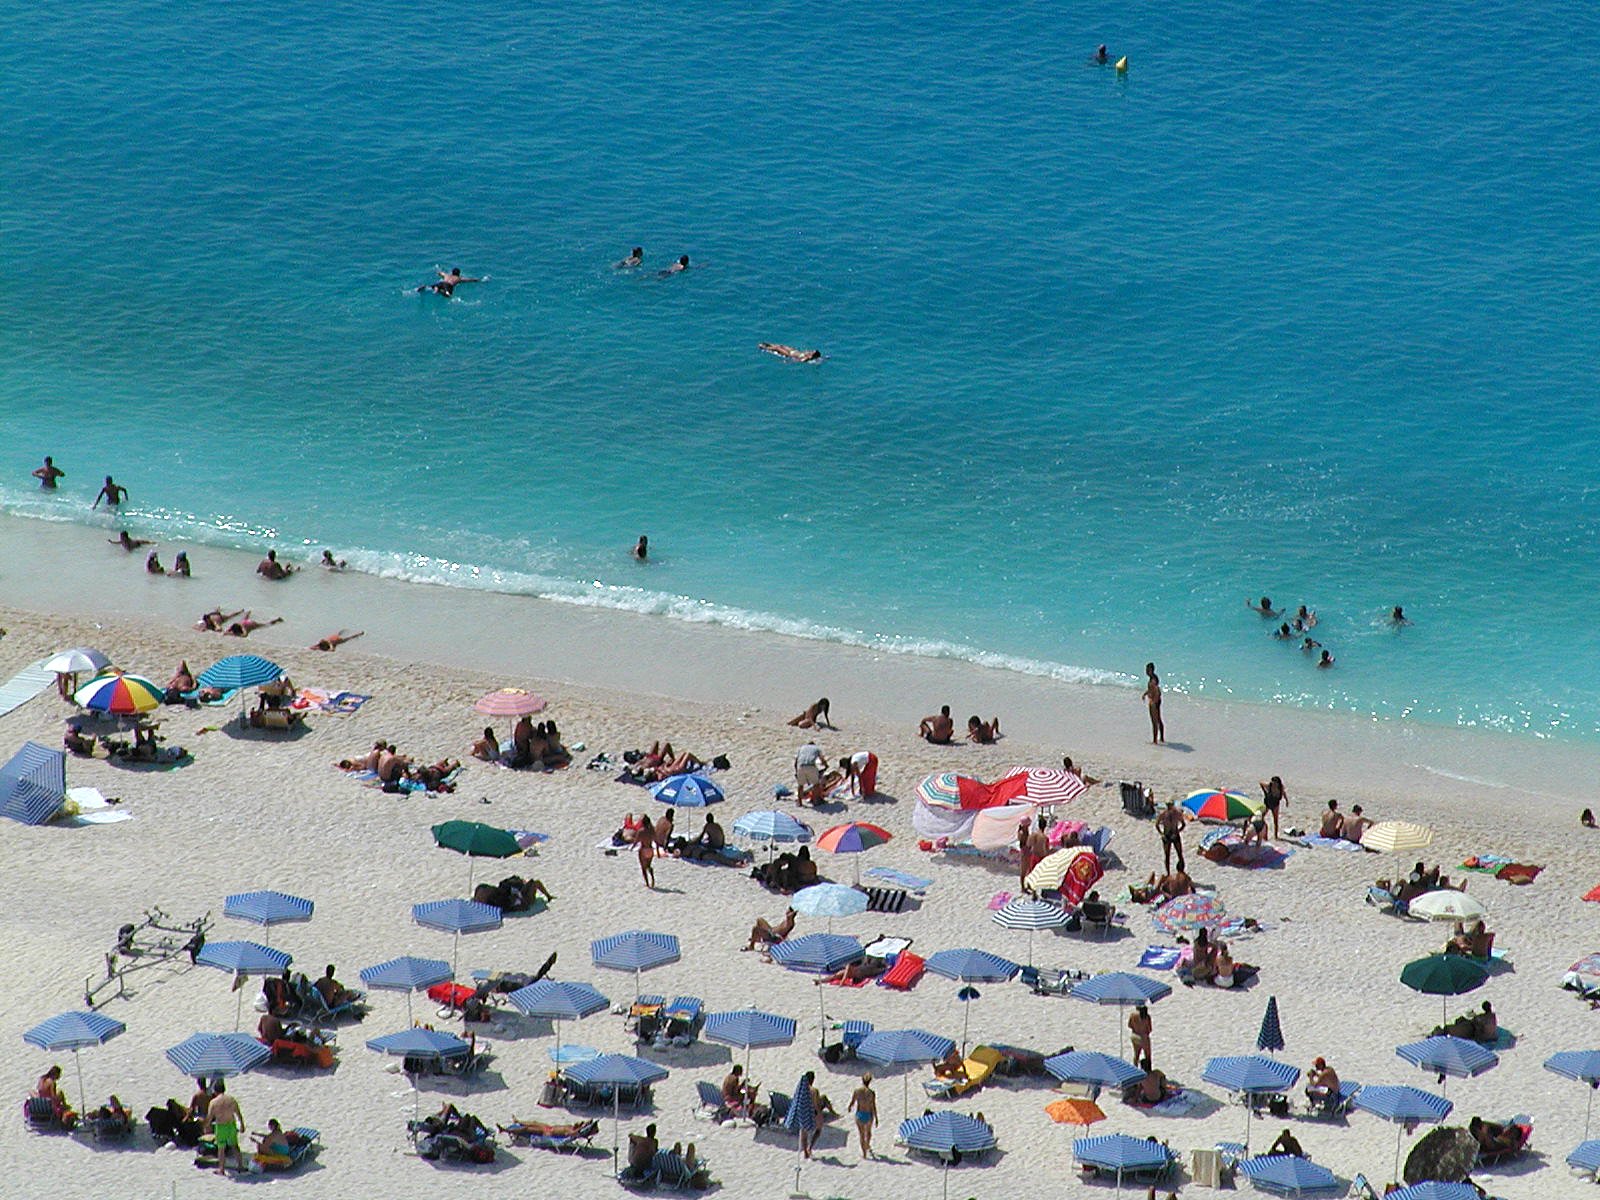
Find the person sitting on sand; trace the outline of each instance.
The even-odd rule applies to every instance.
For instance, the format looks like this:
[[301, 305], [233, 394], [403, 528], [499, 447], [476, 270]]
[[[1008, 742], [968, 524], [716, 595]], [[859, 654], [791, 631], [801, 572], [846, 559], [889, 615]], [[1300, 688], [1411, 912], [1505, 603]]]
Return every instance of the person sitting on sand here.
[[1246, 603], [1247, 607], [1256, 612], [1264, 618], [1275, 618], [1281, 615], [1279, 611], [1274, 609], [1268, 596], [1263, 595], [1258, 602], [1247, 599]]
[[922, 718], [919, 727], [919, 736], [930, 743], [938, 745], [948, 745], [952, 742], [954, 723], [950, 715], [950, 705], [942, 705], [938, 714]]
[[705, 817], [703, 828], [693, 841], [684, 845], [682, 853], [684, 857], [694, 860], [719, 856], [726, 844], [726, 833], [712, 814], [708, 812]]
[[758, 344], [758, 349], [793, 362], [809, 363], [822, 360], [824, 356], [820, 350], [815, 349], [801, 350], [789, 345], [766, 342], [762, 342]]
[[183, 693], [195, 692], [197, 684], [186, 660], [182, 660], [167, 684], [164, 695], [164, 703], [171, 704], [183, 703]]
[[1306, 1157], [1301, 1145], [1289, 1129], [1285, 1128], [1278, 1136], [1266, 1152], [1267, 1155], [1288, 1155], [1293, 1157], [1302, 1158]]
[[1324, 839], [1338, 839], [1342, 836], [1343, 824], [1343, 815], [1338, 812], [1338, 803], [1336, 799], [1330, 799], [1327, 803], [1327, 810], [1322, 816], [1319, 833]]
[[225, 636], [242, 638], [248, 637], [250, 633], [261, 628], [273, 626], [283, 622], [284, 618], [279, 617], [266, 621], [255, 620], [250, 612], [246, 611], [240, 620], [229, 624], [223, 632]]
[[1102, 782], [1097, 778], [1089, 777], [1084, 770], [1075, 764], [1071, 756], [1063, 756], [1062, 767], [1066, 773], [1075, 777], [1084, 783], [1086, 787], [1092, 787]]
[[258, 1025], [257, 1040], [270, 1047], [285, 1036], [286, 1028], [279, 1014], [273, 1012], [269, 1010], [262, 1015]]
[[1337, 1073], [1327, 1062], [1324, 1057], [1316, 1057], [1311, 1067], [1307, 1072], [1305, 1092], [1308, 1102], [1314, 1107], [1324, 1106], [1337, 1098], [1340, 1090], [1340, 1081]]
[[256, 573], [270, 580], [282, 580], [288, 578], [295, 570], [294, 566], [282, 564], [278, 561], [275, 549], [269, 549], [265, 557], [258, 565]]
[[618, 832], [614, 837], [614, 841], [620, 839], [620, 844], [634, 844], [645, 834], [649, 827], [648, 818], [642, 814], [636, 817], [632, 812], [627, 812], [624, 817], [622, 824]]
[[994, 718], [989, 722], [983, 722], [978, 716], [974, 715], [969, 717], [967, 725], [967, 734], [968, 740], [977, 744], [994, 744], [1000, 734], [1000, 724], [998, 716]]
[[1445, 953], [1478, 958], [1488, 957], [1492, 943], [1492, 935], [1487, 932], [1484, 921], [1478, 918], [1468, 930], [1460, 922], [1456, 923], [1454, 934], [1446, 944]]
[[500, 745], [492, 727], [486, 726], [483, 731], [483, 735], [473, 743], [470, 753], [472, 757], [491, 762], [497, 761], [500, 757], [501, 752]]
[[142, 547], [154, 544], [148, 539], [136, 539], [131, 536], [128, 530], [124, 529], [119, 534], [117, 538], [107, 539], [109, 544], [118, 545], [126, 551], [131, 553]]
[[325, 570], [341, 571], [347, 568], [346, 560], [336, 560], [330, 549], [323, 549], [320, 564]]
[[818, 869], [812, 858], [808, 846], [801, 845], [796, 852], [794, 863], [796, 891], [817, 884], [819, 877]]
[[1580, 827], [1593, 829], [1597, 827], [1595, 815], [1591, 809], [1585, 808], [1580, 815]]
[[145, 570], [147, 574], [154, 575], [163, 575], [167, 572], [160, 562], [157, 551], [152, 550], [147, 556], [145, 563]]
[[749, 940], [743, 950], [748, 951], [756, 949], [758, 945], [767, 946], [783, 942], [792, 932], [795, 926], [797, 914], [793, 907], [788, 907], [783, 918], [777, 925], [773, 925], [764, 918], [758, 917], [752, 928]]
[[1472, 1040], [1482, 1043], [1493, 1043], [1498, 1041], [1499, 1029], [1497, 1017], [1489, 1001], [1485, 1000], [1482, 1004], [1480, 1012], [1472, 1016]]
[[63, 737], [63, 747], [67, 752], [80, 757], [93, 757], [96, 745], [94, 738], [84, 736], [81, 731], [81, 726], [75, 722], [68, 722]]
[[340, 645], [365, 635], [363, 630], [352, 632], [341, 629], [334, 634], [325, 636], [312, 645], [310, 649], [322, 651], [333, 651]]
[[829, 699], [823, 697], [809, 706], [800, 714], [788, 721], [788, 725], [805, 729], [820, 728], [835, 729], [831, 721]]
[[953, 1045], [947, 1055], [933, 1064], [933, 1071], [936, 1078], [964, 1082], [968, 1078], [963, 1057], [958, 1048]]
[[1351, 812], [1344, 819], [1342, 823], [1341, 835], [1345, 840], [1360, 844], [1361, 838], [1367, 828], [1374, 824], [1371, 820], [1365, 817], [1363, 807], [1358, 804], [1353, 806]]
[[1137, 1084], [1137, 1102], [1143, 1105], [1154, 1105], [1159, 1104], [1169, 1097], [1171, 1090], [1164, 1072], [1152, 1067]]

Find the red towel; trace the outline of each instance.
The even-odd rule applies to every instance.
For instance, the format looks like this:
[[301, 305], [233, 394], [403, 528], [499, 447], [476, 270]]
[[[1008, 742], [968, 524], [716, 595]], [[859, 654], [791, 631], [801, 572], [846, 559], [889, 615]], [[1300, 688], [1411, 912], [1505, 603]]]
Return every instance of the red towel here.
[[879, 985], [897, 990], [910, 990], [922, 976], [925, 969], [925, 959], [908, 951], [904, 951], [898, 957], [896, 961], [878, 980]]
[[441, 1005], [448, 1005], [455, 1008], [461, 1008], [474, 994], [474, 989], [464, 985], [445, 982], [430, 986], [426, 993], [430, 999]]

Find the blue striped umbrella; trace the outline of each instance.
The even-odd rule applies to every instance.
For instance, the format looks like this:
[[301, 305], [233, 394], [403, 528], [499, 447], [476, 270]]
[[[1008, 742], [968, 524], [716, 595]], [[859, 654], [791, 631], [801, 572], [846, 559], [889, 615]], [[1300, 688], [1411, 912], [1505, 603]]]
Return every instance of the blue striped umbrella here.
[[1248, 1158], [1239, 1164], [1239, 1169], [1260, 1190], [1276, 1195], [1292, 1197], [1300, 1197], [1324, 1191], [1335, 1190], [1342, 1195], [1343, 1187], [1330, 1170], [1305, 1158], [1284, 1154]]
[[1421, 1068], [1438, 1074], [1441, 1084], [1447, 1076], [1472, 1077], [1490, 1069], [1500, 1062], [1497, 1055], [1474, 1042], [1453, 1036], [1440, 1035], [1397, 1047], [1396, 1052], [1400, 1057]]
[[1144, 1170], [1164, 1167], [1172, 1161], [1171, 1152], [1161, 1143], [1121, 1133], [1075, 1138], [1073, 1144], [1073, 1156], [1079, 1163], [1116, 1171], [1118, 1192], [1124, 1171]]
[[680, 961], [680, 948], [678, 939], [672, 934], [634, 930], [591, 941], [591, 958], [594, 966], [607, 969], [631, 971], [635, 974], [636, 997], [639, 989], [639, 977], [642, 971]]
[[1593, 1097], [1596, 1087], [1600, 1085], [1600, 1050], [1558, 1052], [1543, 1063], [1544, 1068], [1566, 1078], [1591, 1084], [1586, 1101], [1585, 1139], [1588, 1138]]
[[926, 970], [947, 978], [964, 982], [1004, 982], [1014, 978], [1020, 969], [1019, 965], [1001, 956], [973, 948], [941, 950], [926, 959]]
[[792, 1018], [772, 1014], [752, 1008], [707, 1014], [701, 1034], [707, 1040], [726, 1045], [744, 1048], [747, 1061], [750, 1049], [758, 1047], [785, 1046], [792, 1043], [797, 1031], [797, 1022]]
[[1258, 1035], [1257, 1048], [1271, 1052], [1283, 1050], [1285, 1046], [1276, 998], [1273, 996], [1269, 998]]
[[829, 975], [862, 958], [864, 953], [861, 943], [854, 938], [830, 933], [814, 933], [786, 940], [771, 947], [771, 956], [774, 961], [790, 970], [814, 974]]
[[[1291, 1088], [1301, 1075], [1300, 1068], [1269, 1058], [1253, 1055], [1249, 1056], [1223, 1056], [1210, 1059], [1203, 1068], [1202, 1078], [1206, 1081], [1234, 1092], [1246, 1095], [1282, 1093]], [[1248, 1150], [1251, 1112], [1253, 1106], [1246, 1104], [1246, 1122], [1245, 1145]]]
[[986, 1124], [967, 1114], [950, 1111], [942, 1111], [904, 1120], [899, 1127], [899, 1137], [909, 1148], [948, 1155], [955, 1150], [963, 1154], [978, 1153], [994, 1148], [996, 1140], [993, 1130]]
[[779, 811], [763, 810], [744, 814], [733, 823], [734, 832], [749, 839], [772, 842], [809, 842], [812, 837], [812, 830], [808, 825], [789, 814]]
[[285, 970], [292, 961], [292, 955], [252, 941], [229, 941], [225, 942], [207, 942], [194, 957], [197, 964], [226, 971], [236, 976], [236, 1032], [241, 1024], [244, 989], [237, 984], [237, 977], [253, 975], [275, 975]]
[[453, 943], [451, 966], [451, 978], [456, 977], [458, 965], [459, 938], [461, 934], [497, 929], [502, 925], [502, 910], [490, 905], [459, 899], [450, 899], [416, 904], [412, 909], [413, 920], [424, 927], [452, 933]]
[[902, 1076], [903, 1114], [909, 1113], [908, 1078], [905, 1068], [936, 1062], [946, 1057], [955, 1047], [953, 1040], [920, 1029], [909, 1028], [871, 1032], [858, 1043], [855, 1054], [858, 1058], [882, 1067], [899, 1068]]
[[468, 1042], [448, 1032], [418, 1027], [408, 1029], [370, 1039], [366, 1043], [367, 1048], [375, 1052], [397, 1057], [439, 1059], [456, 1057], [467, 1054], [471, 1048]]
[[652, 785], [649, 789], [652, 798], [669, 805], [680, 807], [703, 807], [722, 802], [725, 798], [723, 791], [717, 784], [699, 774], [676, 775]]
[[246, 702], [243, 689], [277, 681], [285, 674], [282, 667], [263, 657], [251, 654], [226, 656], [204, 670], [196, 679], [198, 688], [215, 688], [223, 692], [240, 690], [240, 724], [247, 723]]
[[1592, 1172], [1600, 1172], [1600, 1139], [1584, 1140], [1571, 1153], [1566, 1160], [1567, 1165]]
[[126, 1028], [124, 1023], [94, 1011], [71, 1011], [54, 1016], [26, 1031], [23, 1036], [24, 1042], [52, 1052], [69, 1050], [73, 1053], [80, 1090], [80, 1112], [86, 1111], [86, 1095], [78, 1052], [83, 1048], [100, 1045], [124, 1032]]
[[1114, 1005], [1118, 1006], [1119, 1055], [1124, 1044], [1124, 1024], [1121, 1020], [1121, 1009], [1125, 1006], [1152, 1003], [1171, 994], [1171, 986], [1146, 977], [1128, 972], [1108, 972], [1096, 976], [1082, 983], [1075, 984], [1069, 994], [1075, 998], [1101, 1005]]
[[592, 1086], [611, 1087], [613, 1096], [614, 1114], [614, 1167], [617, 1159], [619, 1143], [620, 1099], [621, 1090], [625, 1087], [642, 1088], [667, 1079], [670, 1072], [657, 1064], [632, 1056], [617, 1054], [606, 1054], [568, 1067], [565, 1072], [566, 1078]]
[[1386, 1194], [1383, 1200], [1477, 1200], [1479, 1193], [1469, 1184], [1461, 1182], [1426, 1181], [1407, 1186]]
[[1098, 1085], [1104, 1087], [1120, 1088], [1142, 1079], [1147, 1072], [1123, 1059], [1097, 1052], [1073, 1051], [1047, 1058], [1043, 1063], [1047, 1071], [1058, 1080]]
[[1446, 1098], [1409, 1086], [1365, 1086], [1357, 1092], [1353, 1101], [1355, 1108], [1374, 1114], [1397, 1125], [1394, 1175], [1398, 1179], [1401, 1139], [1407, 1127], [1416, 1123], [1438, 1123], [1451, 1113], [1454, 1104]]
[[1027, 897], [1015, 897], [993, 913], [993, 921], [1004, 928], [1028, 931], [1028, 965], [1032, 965], [1033, 935], [1035, 931], [1050, 928], [1059, 928], [1068, 923], [1071, 914], [1061, 905]]
[[553, 1023], [557, 1050], [560, 1045], [560, 1023], [565, 1020], [578, 1020], [605, 1009], [609, 1003], [606, 997], [590, 984], [578, 982], [562, 982], [545, 979], [514, 990], [508, 997], [509, 1002], [521, 1012], [527, 1015], [549, 1019]]
[[309, 900], [271, 889], [232, 895], [225, 898], [224, 916], [251, 922], [267, 928], [268, 945], [270, 943], [270, 927], [277, 924], [310, 921], [314, 912], [314, 903]]
[[405, 992], [408, 1010], [408, 1023], [411, 1019], [411, 993], [450, 980], [453, 976], [451, 965], [444, 961], [408, 956], [403, 956], [361, 969], [360, 978], [370, 988]]
[[247, 1033], [197, 1033], [165, 1051], [166, 1057], [183, 1073], [192, 1077], [226, 1077], [243, 1073], [271, 1057], [271, 1049]]
[[65, 798], [65, 754], [59, 749], [45, 746], [28, 740], [0, 769], [0, 816], [28, 825], [37, 825], [47, 822], [59, 811]]

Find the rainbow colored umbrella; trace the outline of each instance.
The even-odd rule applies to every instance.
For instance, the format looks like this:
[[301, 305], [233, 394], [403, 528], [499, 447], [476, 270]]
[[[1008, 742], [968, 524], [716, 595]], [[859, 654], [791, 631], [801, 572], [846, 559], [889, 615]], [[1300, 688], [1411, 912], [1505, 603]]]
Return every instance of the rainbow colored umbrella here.
[[1226, 922], [1226, 910], [1219, 898], [1209, 894], [1194, 893], [1169, 899], [1153, 915], [1153, 920], [1157, 927], [1168, 933], [1193, 933], [1203, 928], [1212, 930]]
[[1223, 821], [1243, 820], [1256, 812], [1262, 805], [1240, 793], [1215, 789], [1202, 789], [1191, 794], [1180, 801], [1180, 806], [1195, 818]]
[[829, 828], [817, 836], [816, 845], [823, 850], [838, 854], [858, 853], [881, 845], [892, 839], [892, 834], [880, 826], [862, 822], [850, 822]]
[[74, 694], [74, 701], [81, 707], [92, 711], [128, 715], [152, 711], [162, 704], [165, 692], [148, 679], [135, 675], [112, 672], [94, 678], [80, 687]]

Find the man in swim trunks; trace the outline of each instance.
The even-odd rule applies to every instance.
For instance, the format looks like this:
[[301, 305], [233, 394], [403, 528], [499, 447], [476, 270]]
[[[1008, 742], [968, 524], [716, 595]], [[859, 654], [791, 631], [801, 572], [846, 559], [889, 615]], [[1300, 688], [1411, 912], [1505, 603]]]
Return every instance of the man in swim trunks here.
[[658, 272], [658, 278], [666, 278], [689, 269], [690, 265], [689, 256], [685, 254], [667, 268]]
[[816, 349], [802, 350], [789, 345], [766, 342], [758, 343], [758, 349], [793, 362], [812, 362], [819, 361], [824, 357], [821, 351]]
[[46, 456], [42, 466], [31, 473], [33, 477], [40, 479], [42, 490], [56, 490], [58, 478], [64, 477], [65, 473], [54, 466], [52, 456]]
[[460, 267], [452, 267], [449, 271], [437, 270], [439, 278], [437, 282], [421, 285], [414, 290], [418, 293], [431, 292], [446, 298], [451, 297], [456, 287], [461, 284], [483, 282], [482, 277], [463, 277]]
[[258, 565], [256, 573], [270, 580], [284, 580], [296, 569], [291, 565], [286, 565], [278, 562], [275, 549], [269, 549], [265, 557]]
[[1162, 693], [1158, 677], [1155, 672], [1154, 662], [1146, 663], [1147, 686], [1141, 696], [1147, 704], [1152, 731], [1152, 744], [1164, 744], [1165, 739], [1164, 722], [1162, 715]]
[[92, 505], [92, 509], [97, 508], [103, 499], [107, 504], [108, 508], [117, 508], [128, 496], [128, 490], [115, 483], [113, 477], [108, 475], [96, 499]]
[[206, 1123], [213, 1135], [218, 1159], [217, 1174], [226, 1175], [226, 1160], [230, 1148], [238, 1163], [238, 1169], [243, 1172], [246, 1168], [240, 1145], [240, 1136], [243, 1131], [242, 1111], [234, 1098], [226, 1093], [224, 1081], [220, 1078], [215, 1082], [216, 1094], [207, 1106]]
[[1177, 865], [1179, 872], [1185, 871], [1185, 863], [1182, 836], [1185, 821], [1183, 813], [1176, 808], [1175, 802], [1169, 800], [1165, 808], [1156, 819], [1155, 825], [1161, 839], [1164, 861], [1164, 873], [1171, 875], [1173, 851], [1176, 851]]
[[631, 269], [639, 267], [642, 262], [642, 247], [634, 246], [628, 256], [614, 264], [614, 269], [621, 270]]
[[1258, 602], [1247, 599], [1246, 605], [1264, 618], [1276, 618], [1282, 614], [1273, 608], [1271, 600], [1268, 596], [1263, 595]]
[[949, 705], [942, 705], [938, 714], [922, 718], [919, 728], [919, 736], [932, 744], [947, 745], [951, 743], [954, 727]]

